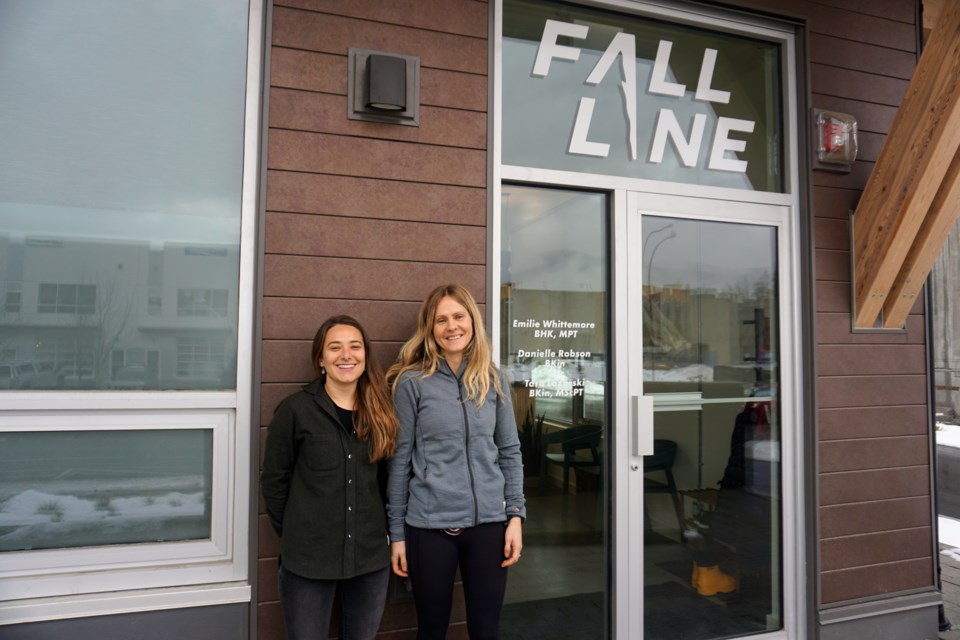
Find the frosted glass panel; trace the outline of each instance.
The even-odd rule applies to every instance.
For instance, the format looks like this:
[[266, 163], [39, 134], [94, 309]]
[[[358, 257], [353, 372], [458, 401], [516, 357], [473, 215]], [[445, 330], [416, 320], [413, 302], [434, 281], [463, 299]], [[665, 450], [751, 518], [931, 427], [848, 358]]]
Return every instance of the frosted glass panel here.
[[207, 539], [211, 531], [210, 504], [212, 492], [212, 431], [205, 429], [184, 430], [144, 430], [18, 432], [0, 434], [0, 552]]

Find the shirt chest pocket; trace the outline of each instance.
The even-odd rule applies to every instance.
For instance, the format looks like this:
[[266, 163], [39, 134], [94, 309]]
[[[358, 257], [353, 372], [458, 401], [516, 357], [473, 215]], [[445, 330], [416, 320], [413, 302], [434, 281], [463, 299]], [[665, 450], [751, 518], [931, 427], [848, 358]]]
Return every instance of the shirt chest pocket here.
[[306, 432], [300, 447], [299, 456], [305, 466], [314, 471], [320, 471], [334, 469], [342, 463], [344, 456], [343, 448], [339, 438], [331, 429], [323, 431], [314, 431]]
[[494, 392], [491, 392], [479, 408], [474, 403], [467, 407], [471, 424], [471, 436], [474, 438], [493, 438], [495, 432], [497, 416], [497, 398]]

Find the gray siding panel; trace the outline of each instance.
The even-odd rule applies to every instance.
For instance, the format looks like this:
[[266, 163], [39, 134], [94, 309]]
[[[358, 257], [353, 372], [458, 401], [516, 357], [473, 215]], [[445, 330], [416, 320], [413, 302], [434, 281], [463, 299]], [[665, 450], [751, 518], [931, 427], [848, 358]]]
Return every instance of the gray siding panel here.
[[221, 606], [188, 608], [80, 618], [5, 626], [0, 626], [0, 636], [5, 640], [55, 640], [68, 638], [72, 640], [238, 640], [250, 637], [249, 624], [249, 604], [234, 604]]

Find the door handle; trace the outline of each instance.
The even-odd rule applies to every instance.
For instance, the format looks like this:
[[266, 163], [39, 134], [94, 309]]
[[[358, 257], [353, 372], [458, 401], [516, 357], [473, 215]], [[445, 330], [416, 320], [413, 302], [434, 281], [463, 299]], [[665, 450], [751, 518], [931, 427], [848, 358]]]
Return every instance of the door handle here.
[[635, 458], [653, 454], [653, 397], [646, 395], [632, 395], [631, 400], [631, 453]]

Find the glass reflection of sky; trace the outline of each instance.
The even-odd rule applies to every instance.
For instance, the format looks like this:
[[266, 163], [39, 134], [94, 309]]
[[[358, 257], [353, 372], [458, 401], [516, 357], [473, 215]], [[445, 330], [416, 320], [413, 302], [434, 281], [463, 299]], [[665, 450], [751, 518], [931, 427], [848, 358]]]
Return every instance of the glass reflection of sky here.
[[[645, 250], [644, 259], [644, 283], [655, 287], [686, 286], [696, 283], [699, 289], [728, 292], [738, 290], [752, 291], [754, 286], [761, 283], [772, 286], [773, 269], [775, 264], [776, 234], [772, 227], [645, 216], [644, 223]], [[670, 230], [656, 233], [669, 224]], [[690, 256], [699, 256], [699, 260], [692, 260]], [[674, 233], [673, 237], [665, 238], [670, 232]], [[649, 264], [652, 255], [655, 264]]]
[[[119, 388], [125, 367], [145, 371], [143, 387], [169, 389], [234, 388], [243, 158], [248, 1], [242, 0], [137, 2], [50, 0], [46, 2], [0, 2], [0, 166], [0, 359], [35, 364], [44, 374], [18, 380], [16, 388]], [[77, 284], [95, 292], [96, 304], [91, 311], [76, 312], [76, 306], [40, 304], [43, 297], [76, 295]], [[206, 296], [229, 299], [229, 308], [183, 303]]]
[[598, 221], [604, 220], [606, 198], [601, 194], [520, 187], [515, 185], [504, 185], [502, 202], [503, 236], [502, 283], [512, 282], [524, 288], [557, 291], [604, 291], [606, 287], [605, 277], [606, 267]]
[[0, 95], [0, 232], [173, 240], [238, 242], [242, 160], [247, 2], [196, 3], [184, 0], [149, 3], [119, 3], [103, 0], [81, 2], [3, 3], [0, 7], [0, 85], [9, 88]]

